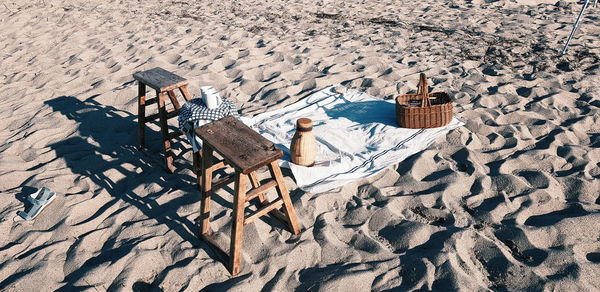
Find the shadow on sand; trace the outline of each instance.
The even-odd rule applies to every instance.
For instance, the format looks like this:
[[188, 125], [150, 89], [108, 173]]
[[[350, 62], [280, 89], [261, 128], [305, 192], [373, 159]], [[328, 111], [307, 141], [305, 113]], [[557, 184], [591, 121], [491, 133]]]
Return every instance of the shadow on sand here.
[[[105, 192], [112, 197], [108, 202], [102, 204], [98, 209], [70, 225], [79, 226], [101, 218], [111, 218], [133, 206], [143, 214], [144, 220], [155, 220], [158, 225], [164, 225], [178, 235], [182, 241], [191, 243], [193, 247], [205, 250], [209, 257], [222, 260], [224, 255], [198, 238], [198, 224], [176, 213], [182, 206], [193, 205], [194, 210], [199, 210], [200, 206], [197, 179], [190, 170], [192, 163], [179, 156], [174, 158], [178, 172], [170, 175], [165, 170], [160, 131], [146, 130], [146, 150], [140, 151], [136, 148], [137, 140], [137, 116], [125, 111], [99, 103], [94, 95], [82, 101], [73, 96], [63, 96], [44, 102], [51, 108], [78, 124], [76, 132], [69, 134], [68, 138], [49, 145], [56, 154], [55, 159], [28, 169], [32, 171], [40, 168], [56, 160], [62, 160], [73, 173], [89, 179], [94, 186], [91, 199]], [[96, 255], [88, 259], [79, 267], [65, 275], [64, 284], [58, 291], [72, 291], [96, 287], [92, 285], [81, 285], [88, 274], [107, 264], [111, 264], [135, 251], [137, 245], [148, 239], [163, 234], [148, 234], [128, 239], [117, 239], [121, 230], [137, 222], [124, 222], [104, 243]], [[169, 272], [192, 262], [197, 257], [196, 253], [176, 262], [160, 271], [149, 284], [138, 280], [131, 288], [135, 291], [162, 291], [159, 287]], [[74, 256], [86, 236], [92, 234], [94, 230], [79, 235], [66, 254]], [[232, 203], [213, 193], [212, 202], [230, 209]], [[157, 199], [174, 191], [181, 191], [181, 195], [163, 203], [158, 203]], [[236, 280], [221, 282], [219, 287], [231, 287], [246, 276], [242, 275]], [[264, 221], [276, 227], [287, 229], [278, 221], [264, 216]], [[109, 287], [103, 287], [110, 291], [122, 289], [119, 280], [115, 280]], [[24, 273], [6, 279], [2, 284], [7, 285], [28, 274]], [[66, 197], [91, 193], [86, 190], [78, 193], [65, 194]], [[182, 147], [189, 148], [174, 140], [173, 148]], [[299, 190], [295, 190], [290, 193], [297, 201]], [[35, 191], [27, 187], [25, 182], [22, 187], [24, 192]], [[289, 175], [289, 171], [284, 171], [284, 175]]]
[[[193, 246], [204, 248], [210, 255], [213, 251], [198, 239], [196, 223], [180, 216], [176, 211], [184, 205], [199, 205], [199, 199], [195, 177], [184, 173], [168, 174], [162, 166], [162, 150], [159, 143], [152, 143], [160, 140], [160, 134], [155, 131], [147, 131], [147, 150], [140, 151], [134, 146], [137, 142], [137, 123], [135, 115], [97, 102], [94, 95], [83, 102], [72, 96], [63, 96], [44, 102], [55, 111], [78, 123], [78, 134], [50, 145], [57, 155], [57, 159], [63, 159], [73, 173], [89, 178], [97, 187], [93, 197], [97, 196], [102, 191], [107, 191], [113, 198], [82, 221], [73, 225], [80, 225], [105, 216], [107, 212], [113, 212], [109, 218], [121, 212], [126, 208], [111, 208], [124, 202], [138, 209], [148, 218], [166, 226], [180, 236], [182, 240], [190, 242]], [[65, 284], [59, 291], [78, 290], [85, 287], [74, 285], [89, 272], [107, 263], [111, 263], [131, 252], [138, 243], [157, 234], [148, 234], [147, 236], [118, 242], [112, 236], [103, 245], [99, 253], [85, 262], [77, 269], [66, 275], [64, 280]], [[157, 203], [155, 199], [174, 190], [182, 190], [183, 195], [162, 204]], [[152, 190], [141, 193], [134, 191], [139, 185], [157, 184]], [[79, 242], [89, 233], [85, 233], [72, 246], [78, 246]], [[125, 222], [122, 227], [134, 223]], [[181, 158], [175, 159], [185, 163]], [[162, 277], [159, 273], [157, 280]]]

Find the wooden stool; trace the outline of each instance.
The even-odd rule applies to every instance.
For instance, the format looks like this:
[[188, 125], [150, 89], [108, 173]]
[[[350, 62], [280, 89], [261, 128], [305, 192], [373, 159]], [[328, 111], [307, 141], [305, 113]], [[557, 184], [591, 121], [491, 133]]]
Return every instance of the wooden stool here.
[[[233, 218], [230, 249], [229, 250], [229, 270], [232, 275], [237, 275], [240, 270], [240, 262], [243, 234], [243, 227], [258, 218], [269, 213], [286, 223], [293, 234], [298, 234], [300, 230], [297, 221], [297, 217], [277, 161], [284, 153], [271, 142], [232, 116], [229, 116], [196, 129], [196, 133], [203, 141], [202, 153], [201, 186], [202, 193], [200, 218], [201, 224], [201, 238], [220, 249], [211, 237], [210, 220], [209, 222], [210, 213], [211, 193], [217, 189], [221, 188], [230, 183], [235, 181], [235, 188], [233, 207]], [[233, 175], [212, 183], [212, 173], [228, 164], [236, 170]], [[273, 179], [261, 186], [255, 171], [267, 165]], [[255, 198], [259, 200], [259, 210], [245, 218], [245, 203]], [[275, 186], [279, 197], [274, 202], [267, 202], [264, 193]], [[225, 160], [213, 165], [213, 151], [219, 153]], [[249, 191], [246, 191], [246, 176], [249, 176], [252, 187]], [[283, 213], [277, 209], [283, 205]]]
[[[145, 145], [145, 123], [156, 119], [160, 119], [160, 125], [164, 147], [167, 170], [172, 174], [176, 170], [173, 164], [173, 155], [171, 149], [171, 139], [182, 135], [182, 131], [175, 131], [170, 133], [168, 127], [168, 120], [177, 116], [181, 107], [173, 90], [179, 89], [186, 102], [192, 98], [187, 89], [188, 81], [177, 75], [158, 67], [152, 69], [140, 72], [133, 73], [134, 79], [138, 81], [138, 145], [139, 149], [143, 149]], [[147, 116], [145, 114], [145, 107], [157, 102], [158, 108], [158, 113]], [[153, 88], [156, 92], [156, 98], [146, 100], [146, 86]], [[166, 105], [167, 95], [175, 109], [170, 110], [166, 110]]]

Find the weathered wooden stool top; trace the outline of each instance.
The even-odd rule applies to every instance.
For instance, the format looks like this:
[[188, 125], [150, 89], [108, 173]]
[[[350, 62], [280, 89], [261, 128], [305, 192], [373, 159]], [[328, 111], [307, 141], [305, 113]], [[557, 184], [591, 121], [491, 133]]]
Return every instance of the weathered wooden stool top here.
[[225, 160], [240, 173], [248, 174], [267, 164], [276, 160], [283, 156], [283, 151], [275, 146], [272, 142], [268, 140], [232, 116], [229, 116], [205, 125], [195, 130], [196, 134], [210, 147], [222, 155]]
[[176, 89], [189, 83], [186, 79], [159, 67], [157, 67], [152, 69], [144, 71], [133, 73], [133, 78], [143, 83], [160, 92], [163, 92]]

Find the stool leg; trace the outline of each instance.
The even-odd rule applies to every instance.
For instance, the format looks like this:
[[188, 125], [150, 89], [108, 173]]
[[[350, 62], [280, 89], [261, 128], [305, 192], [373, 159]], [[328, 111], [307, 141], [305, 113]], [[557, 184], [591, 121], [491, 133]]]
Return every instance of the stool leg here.
[[157, 92], [158, 104], [158, 108], [164, 147], [166, 164], [167, 168], [170, 173], [175, 173], [175, 168], [173, 165], [173, 157], [171, 149], [171, 145], [168, 132], [168, 127], [166, 107], [166, 92]]
[[145, 146], [145, 122], [146, 90], [146, 85], [143, 83], [138, 81], [138, 148], [142, 150]]
[[197, 177], [198, 185], [198, 189], [201, 193], [202, 191], [202, 156], [202, 152], [200, 149], [198, 152], [192, 153], [193, 160], [193, 164], [192, 168], [193, 172]]
[[171, 101], [175, 109], [175, 110], [179, 110], [181, 107], [181, 106], [178, 101], [174, 91], [172, 90], [167, 91], [169, 98]]
[[187, 88], [187, 85], [185, 85], [179, 88], [181, 93], [186, 101], [188, 101], [192, 99], [192, 98]]
[[279, 196], [283, 201], [284, 212], [288, 219], [288, 223], [289, 227], [293, 234], [298, 234], [300, 231], [297, 220], [297, 217], [290, 198], [289, 193], [286, 186], [280, 169], [277, 161], [269, 163], [269, 170], [272, 176], [277, 183], [276, 189]]
[[201, 208], [200, 220], [201, 226], [201, 231], [200, 229], [202, 235], [210, 235], [210, 209], [212, 190], [212, 160], [213, 152], [212, 148], [205, 144], [202, 149], [202, 159], [201, 184], [200, 188], [202, 189]]
[[233, 276], [237, 275], [240, 270], [241, 253], [243, 236], [244, 218], [245, 203], [246, 179], [244, 174], [236, 172], [235, 177], [235, 188], [233, 212], [233, 220], [231, 240], [230, 250], [229, 254], [230, 260], [230, 271]]

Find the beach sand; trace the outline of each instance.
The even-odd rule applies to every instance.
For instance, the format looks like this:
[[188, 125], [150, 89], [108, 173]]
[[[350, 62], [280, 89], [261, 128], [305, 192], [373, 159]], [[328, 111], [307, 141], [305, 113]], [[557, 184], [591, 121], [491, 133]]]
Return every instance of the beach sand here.
[[[600, 8], [589, 8], [566, 56], [559, 54], [581, 4], [562, 1], [369, 1], [357, 0], [335, 1], [257, 1], [79, 1], [68, 0], [8, 1], [0, 5], [0, 121], [0, 291], [208, 290], [265, 291], [309, 290], [314, 291], [425, 290], [600, 291]], [[146, 151], [137, 151], [137, 86], [131, 74], [159, 66], [189, 79], [194, 96], [200, 86], [211, 85], [236, 104], [245, 117], [283, 107], [327, 86], [341, 84], [386, 100], [416, 89], [419, 72], [427, 73], [432, 88], [449, 92], [455, 99], [455, 116], [466, 123], [418, 154], [373, 176], [318, 195], [299, 191], [289, 171], [283, 171], [303, 231], [294, 237], [279, 223], [267, 217], [245, 227], [242, 273], [232, 278], [209, 245], [198, 239], [199, 197], [188, 144], [182, 140], [175, 145], [177, 174], [165, 173], [158, 125], [149, 126]], [[24, 209], [26, 195], [45, 185], [59, 195], [34, 221], [19, 221], [16, 212]], [[214, 196], [212, 228], [226, 245], [231, 227], [231, 195], [227, 188]]]

